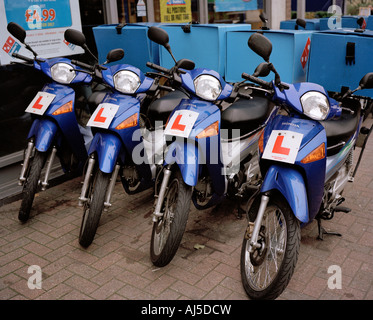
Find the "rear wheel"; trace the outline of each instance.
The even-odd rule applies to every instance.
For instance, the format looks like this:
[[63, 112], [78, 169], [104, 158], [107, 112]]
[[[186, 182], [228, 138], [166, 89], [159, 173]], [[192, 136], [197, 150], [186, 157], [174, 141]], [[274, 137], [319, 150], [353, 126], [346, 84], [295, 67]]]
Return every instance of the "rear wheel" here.
[[18, 216], [18, 219], [23, 222], [26, 222], [29, 218], [32, 206], [34, 199], [39, 187], [39, 182], [41, 174], [42, 169], [45, 164], [47, 156], [47, 152], [40, 152], [37, 150], [35, 150], [35, 154], [33, 159], [30, 165], [29, 173], [23, 187], [22, 196], [22, 200]]
[[84, 210], [79, 236], [79, 241], [80, 245], [84, 247], [88, 247], [92, 242], [96, 233], [104, 206], [105, 198], [109, 183], [111, 174], [102, 172], [100, 169], [97, 169], [94, 177], [91, 181], [89, 187], [88, 201], [84, 205]]
[[157, 222], [154, 222], [152, 231], [150, 251], [152, 263], [158, 267], [162, 267], [168, 264], [174, 257], [177, 251], [183, 236], [186, 226], [188, 218], [190, 207], [192, 191], [192, 187], [187, 185], [183, 180], [181, 173], [178, 171], [172, 174], [164, 200], [162, 207], [163, 216], [159, 218]]
[[[261, 246], [250, 253], [249, 250], [250, 239], [244, 238], [241, 253], [241, 277], [244, 288], [246, 292], [251, 299], [275, 299], [281, 294], [288, 284], [293, 274], [297, 262], [300, 243], [300, 225], [286, 201], [276, 197], [272, 197], [269, 202], [264, 215], [258, 238], [258, 242]], [[254, 223], [258, 206], [253, 205], [249, 213], [250, 220]]]

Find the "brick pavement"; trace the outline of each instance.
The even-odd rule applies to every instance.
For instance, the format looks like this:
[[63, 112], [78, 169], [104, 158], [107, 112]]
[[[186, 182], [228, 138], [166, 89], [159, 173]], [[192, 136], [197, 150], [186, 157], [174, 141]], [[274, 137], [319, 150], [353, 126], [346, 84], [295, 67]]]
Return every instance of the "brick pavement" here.
[[[242, 238], [246, 223], [245, 219], [238, 220], [232, 210], [232, 202], [226, 200], [217, 208], [202, 211], [192, 210], [182, 244], [171, 263], [162, 269], [153, 266], [149, 258], [149, 250], [151, 230], [151, 212], [153, 201], [151, 190], [132, 196], [125, 195], [120, 184], [116, 186], [111, 210], [103, 215], [93, 244], [86, 250], [78, 245], [78, 235], [83, 210], [77, 205], [81, 184], [81, 178], [76, 178], [38, 194], [35, 200], [31, 219], [23, 225], [17, 219], [20, 200], [0, 207], [0, 299], [64, 299], [150, 299], [167, 300], [190, 299], [248, 300], [240, 281], [239, 261]], [[373, 140], [371, 136], [359, 171], [353, 184], [348, 184], [344, 194], [346, 201], [344, 205], [353, 209], [349, 214], [337, 213], [333, 220], [324, 222], [324, 227], [343, 233], [342, 237], [325, 236], [325, 241], [317, 241], [317, 223], [313, 222], [302, 230], [301, 250], [295, 273], [287, 288], [279, 298], [283, 300], [323, 300], [327, 299], [348, 300], [373, 300], [373, 192]], [[42, 271], [42, 289], [28, 289], [27, 281], [30, 276], [27, 272], [30, 265], [39, 265]], [[328, 289], [328, 268], [332, 265], [340, 266], [342, 271], [342, 289]], [[204, 245], [203, 249], [195, 250], [194, 244]]]

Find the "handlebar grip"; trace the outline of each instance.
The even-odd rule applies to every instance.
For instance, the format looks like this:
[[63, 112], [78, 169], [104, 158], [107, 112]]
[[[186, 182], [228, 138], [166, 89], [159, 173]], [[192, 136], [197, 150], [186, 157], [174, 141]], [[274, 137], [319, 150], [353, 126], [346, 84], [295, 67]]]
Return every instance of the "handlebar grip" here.
[[271, 88], [272, 87], [271, 83], [258, 78], [253, 76], [246, 73], [242, 73], [242, 78], [243, 78], [259, 85], [267, 88]]
[[23, 60], [29, 63], [33, 63], [34, 61], [34, 60], [25, 56], [21, 55], [17, 53], [13, 53], [12, 56], [19, 59]]
[[85, 63], [77, 61], [78, 60], [71, 60], [71, 63], [80, 67], [88, 70], [93, 71], [95, 70], [95, 67]]
[[170, 70], [161, 66], [159, 66], [153, 63], [149, 62], [147, 62], [146, 65], [148, 67], [167, 74], [170, 74]]

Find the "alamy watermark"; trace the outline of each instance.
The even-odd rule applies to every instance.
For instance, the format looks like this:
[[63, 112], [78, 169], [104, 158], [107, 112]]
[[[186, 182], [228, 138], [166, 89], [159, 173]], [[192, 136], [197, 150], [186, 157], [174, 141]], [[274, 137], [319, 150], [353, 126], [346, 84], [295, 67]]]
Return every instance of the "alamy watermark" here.
[[332, 30], [341, 28], [342, 26], [342, 15], [343, 15], [341, 7], [336, 5], [333, 5], [329, 7], [327, 12], [333, 15], [328, 19], [328, 28]]
[[342, 270], [340, 266], [336, 265], [330, 265], [328, 269], [328, 274], [332, 274], [328, 279], [328, 288], [332, 290], [337, 289], [342, 289]]
[[38, 289], [42, 289], [42, 274], [41, 267], [37, 265], [30, 265], [27, 271], [28, 274], [32, 274], [28, 279], [27, 285], [30, 290]]

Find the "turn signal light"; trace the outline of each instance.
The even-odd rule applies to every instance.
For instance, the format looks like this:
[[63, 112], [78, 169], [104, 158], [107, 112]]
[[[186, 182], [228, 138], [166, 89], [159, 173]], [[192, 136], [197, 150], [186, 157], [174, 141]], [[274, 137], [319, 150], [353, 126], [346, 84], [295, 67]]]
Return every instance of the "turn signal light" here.
[[322, 159], [325, 158], [325, 143], [323, 143], [311, 152], [305, 157], [301, 160], [301, 163], [307, 164], [308, 163], [314, 162]]
[[132, 127], [137, 126], [138, 122], [138, 113], [136, 113], [134, 114], [119, 124], [116, 128], [116, 130], [121, 130], [123, 129]]
[[204, 138], [217, 135], [219, 132], [219, 122], [217, 121], [212, 124], [199, 133], [196, 137], [198, 139]]
[[258, 142], [258, 145], [260, 153], [263, 153], [264, 149], [264, 129], [260, 135]]
[[73, 108], [73, 101], [71, 101], [67, 102], [67, 103], [63, 105], [51, 114], [53, 115], [57, 115], [64, 114], [70, 112], [72, 112]]

